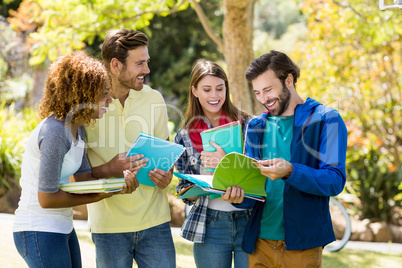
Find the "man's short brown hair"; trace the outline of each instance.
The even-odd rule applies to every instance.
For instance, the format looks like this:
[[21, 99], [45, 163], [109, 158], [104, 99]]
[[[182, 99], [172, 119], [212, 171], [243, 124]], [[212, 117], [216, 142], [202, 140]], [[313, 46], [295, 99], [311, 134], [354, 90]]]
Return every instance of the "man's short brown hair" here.
[[271, 50], [270, 53], [267, 53], [253, 60], [250, 64], [246, 71], [245, 75], [247, 80], [252, 81], [262, 74], [266, 71], [270, 69], [274, 72], [279, 80], [284, 84], [287, 77], [289, 73], [293, 75], [293, 81], [294, 85], [295, 85], [300, 75], [300, 68], [284, 53], [275, 50]]
[[117, 59], [126, 66], [126, 59], [128, 55], [128, 51], [136, 48], [142, 46], [148, 46], [148, 37], [143, 33], [139, 31], [132, 30], [126, 29], [118, 29], [109, 31], [102, 46], [102, 58], [105, 65], [108, 71], [110, 71], [110, 63], [113, 58]]

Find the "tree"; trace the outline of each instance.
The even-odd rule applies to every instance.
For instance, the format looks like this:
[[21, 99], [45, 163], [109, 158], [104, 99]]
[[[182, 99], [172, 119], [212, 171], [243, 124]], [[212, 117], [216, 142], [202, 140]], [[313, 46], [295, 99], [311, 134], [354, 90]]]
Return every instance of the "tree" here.
[[[43, 23], [42, 9], [38, 4], [30, 0], [24, 0], [19, 6], [17, 11], [13, 10], [9, 11], [10, 15], [7, 19], [10, 24], [19, 35], [22, 40], [24, 51], [23, 56], [26, 62], [29, 58], [29, 52], [36, 43], [29, 36], [42, 26], [44, 22]], [[44, 60], [44, 61], [35, 65], [33, 69], [33, 87], [30, 92], [30, 96], [25, 100], [26, 104], [31, 105], [31, 106], [37, 104], [43, 95], [43, 91], [47, 74], [48, 61]]]
[[251, 93], [250, 85], [245, 78], [245, 73], [246, 69], [254, 57], [253, 50], [253, 34], [254, 12], [254, 7], [256, 0], [245, 0], [241, 1], [235, 0], [223, 0], [223, 7], [224, 18], [222, 26], [222, 37], [215, 33], [201, 7], [197, 1], [191, 1], [194, 8], [205, 30], [214, 42], [216, 43], [223, 53], [227, 65], [229, 82], [231, 89], [233, 101], [239, 108], [248, 112], [253, 113], [258, 112], [260, 107], [256, 100]]
[[91, 45], [97, 36], [103, 40], [108, 30], [118, 28], [127, 28], [140, 29], [149, 25], [151, 19], [157, 14], [165, 17], [173, 12], [187, 8], [188, 4], [186, 0], [156, 0], [150, 1], [146, 0], [126, 1], [84, 0], [85, 1], [65, 0], [34, 0], [41, 6], [44, 11], [39, 15], [44, 18], [44, 25], [38, 29], [38, 31], [30, 35], [35, 43], [35, 48], [32, 50], [30, 62], [33, 65], [39, 64], [47, 58], [51, 61], [55, 61], [59, 55], [64, 55], [76, 49], [83, 49], [87, 44]]
[[[177, 127], [182, 119], [185, 106], [188, 100], [188, 95], [192, 66], [196, 59], [203, 58], [218, 62], [222, 62], [223, 56], [216, 44], [210, 40], [197, 17], [194, 13], [194, 9], [188, 9], [174, 13], [166, 17], [162, 16], [156, 16], [150, 21], [150, 25], [143, 30], [148, 32], [150, 37], [149, 51], [151, 58], [149, 65], [151, 72], [148, 76], [150, 86], [162, 92], [168, 105], [168, 111], [169, 121], [173, 121]], [[208, 0], [210, 1], [201, 3], [213, 26], [222, 24], [223, 16], [214, 12], [220, 4], [220, 0]], [[186, 26], [184, 31], [183, 25]]]
[[114, 2], [102, 0], [87, 0], [78, 2], [73, 0], [34, 0], [44, 9], [40, 16], [44, 18], [44, 24], [38, 31], [30, 35], [35, 42], [35, 46], [31, 53], [30, 63], [34, 65], [39, 64], [47, 59], [54, 61], [58, 56], [70, 52], [75, 49], [82, 49], [87, 44], [91, 45], [98, 35], [102, 40], [109, 29], [120, 27], [140, 29], [149, 25], [151, 20], [156, 14], [166, 16], [175, 12], [186, 9], [191, 3], [207, 33], [221, 50], [227, 63], [228, 75], [234, 102], [242, 109], [250, 112], [254, 112], [254, 107], [260, 107], [252, 102], [256, 99], [251, 97], [248, 83], [244, 77], [245, 70], [253, 58], [253, 24], [255, 0], [227, 0], [223, 1], [223, 7], [224, 20], [221, 28], [222, 36], [216, 33], [212, 28], [198, 1], [186, 0], [177, 1], [173, 0], [166, 1], [158, 0], [151, 1], [145, 0], [138, 1]]
[[354, 183], [348, 189], [355, 192], [361, 199], [365, 216], [390, 220], [392, 206], [402, 204], [402, 114], [401, 110], [402, 96], [402, 78], [400, 74], [402, 67], [402, 18], [398, 9], [380, 12], [377, 0], [350, 0], [346, 1], [326, 0], [305, 0], [302, 11], [307, 15], [309, 32], [305, 41], [298, 44], [299, 49], [296, 58], [303, 63], [301, 80], [298, 84], [298, 90], [336, 107], [340, 111], [346, 122], [349, 131], [347, 165], [349, 177]]

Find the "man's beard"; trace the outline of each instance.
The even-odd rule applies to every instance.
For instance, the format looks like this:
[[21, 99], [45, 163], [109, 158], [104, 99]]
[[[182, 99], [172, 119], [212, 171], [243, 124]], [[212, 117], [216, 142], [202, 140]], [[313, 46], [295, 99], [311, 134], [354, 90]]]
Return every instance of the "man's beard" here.
[[290, 97], [291, 95], [289, 89], [284, 85], [283, 85], [281, 93], [278, 98], [276, 105], [277, 109], [276, 108], [277, 112], [275, 110], [271, 111], [270, 109], [266, 107], [266, 104], [263, 104], [264, 107], [269, 110], [272, 115], [277, 116], [281, 116], [287, 109], [289, 105], [290, 101]]
[[120, 84], [130, 89], [132, 89], [138, 91], [142, 89], [143, 87], [143, 83], [137, 83], [136, 81], [136, 77], [131, 77], [127, 74], [127, 70], [126, 67], [123, 67], [123, 70], [121, 74], [119, 75], [118, 80]]

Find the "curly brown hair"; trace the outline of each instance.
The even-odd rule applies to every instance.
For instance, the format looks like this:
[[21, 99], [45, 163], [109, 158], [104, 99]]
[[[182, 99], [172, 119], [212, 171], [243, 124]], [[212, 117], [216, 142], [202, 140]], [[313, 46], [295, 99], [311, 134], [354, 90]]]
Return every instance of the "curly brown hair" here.
[[39, 104], [39, 117], [43, 119], [53, 114], [57, 120], [65, 120], [68, 116], [72, 122], [79, 122], [86, 124], [91, 123], [91, 116], [93, 112], [92, 107], [98, 102], [106, 87], [109, 77], [106, 69], [101, 61], [89, 56], [83, 51], [75, 51], [65, 56], [61, 57], [51, 65], [47, 80], [43, 97]]

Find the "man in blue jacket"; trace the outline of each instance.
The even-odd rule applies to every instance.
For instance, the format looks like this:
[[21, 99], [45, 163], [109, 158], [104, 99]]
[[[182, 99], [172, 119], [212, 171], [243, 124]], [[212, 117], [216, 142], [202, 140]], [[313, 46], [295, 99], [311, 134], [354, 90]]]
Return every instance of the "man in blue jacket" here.
[[249, 267], [322, 267], [322, 247], [335, 240], [329, 209], [329, 197], [341, 193], [346, 181], [345, 162], [347, 143], [347, 130], [341, 117], [336, 110], [323, 105], [310, 98], [303, 100], [296, 91], [295, 86], [301, 70], [286, 54], [273, 50], [252, 61], [246, 72], [246, 78], [252, 83], [254, 92], [259, 102], [268, 110], [251, 121], [248, 126], [245, 149], [247, 155], [259, 160], [256, 164], [260, 169], [262, 174], [268, 177], [266, 184], [266, 202], [254, 202], [247, 199], [237, 206], [242, 207], [253, 208], [243, 241], [243, 250], [249, 254]]

